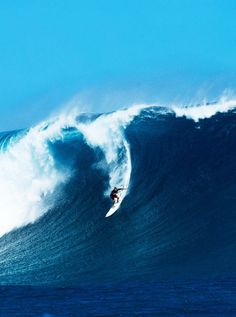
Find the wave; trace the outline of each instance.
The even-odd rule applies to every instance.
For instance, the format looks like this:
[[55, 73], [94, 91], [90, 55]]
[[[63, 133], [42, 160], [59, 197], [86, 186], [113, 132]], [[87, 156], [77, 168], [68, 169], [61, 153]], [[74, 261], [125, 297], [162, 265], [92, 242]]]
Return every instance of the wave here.
[[[236, 100], [221, 100], [216, 103], [185, 107], [173, 105], [168, 107], [152, 104], [136, 105], [110, 113], [102, 114], [88, 114], [71, 111], [26, 130], [0, 133], [0, 259], [1, 263], [0, 274], [2, 283], [27, 284], [73, 284], [81, 281], [116, 280], [120, 279], [165, 276], [196, 273], [209, 274], [209, 267], [212, 262], [208, 253], [215, 254], [216, 271], [226, 274], [226, 268], [234, 264], [230, 256], [235, 247], [233, 222], [235, 218], [232, 211], [235, 206], [234, 193], [235, 153], [233, 143], [236, 135], [234, 111]], [[109, 194], [114, 186], [124, 186], [130, 188], [123, 197], [120, 209], [111, 218], [104, 218], [111, 205]], [[223, 252], [224, 260], [228, 257], [229, 261], [223, 261], [221, 245], [228, 248]], [[219, 224], [224, 220], [221, 230]]]
[[104, 155], [104, 159], [97, 163], [97, 168], [102, 168], [109, 172], [109, 186], [106, 193], [107, 195], [115, 185], [128, 187], [131, 173], [131, 162], [129, 149], [129, 145], [123, 135], [124, 128], [142, 108], [142, 106], [135, 106], [127, 110], [123, 110], [113, 113], [99, 116], [94, 120], [89, 120], [85, 123], [83, 118], [74, 112], [49, 121], [43, 122], [37, 126], [25, 131], [2, 134], [0, 164], [1, 168], [0, 173], [1, 184], [0, 191], [1, 200], [0, 207], [4, 212], [0, 221], [0, 236], [17, 227], [33, 222], [50, 208], [49, 202], [53, 198], [45, 199], [70, 178], [70, 170], [65, 166], [58, 165], [53, 155], [51, 147], [53, 143], [64, 139], [73, 130], [73, 136], [78, 138], [81, 133], [86, 143], [93, 148], [100, 148]]

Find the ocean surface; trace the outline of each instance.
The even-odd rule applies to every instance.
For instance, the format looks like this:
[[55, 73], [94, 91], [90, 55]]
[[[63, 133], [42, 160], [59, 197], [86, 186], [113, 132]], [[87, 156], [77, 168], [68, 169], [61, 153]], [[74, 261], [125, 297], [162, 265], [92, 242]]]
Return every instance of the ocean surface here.
[[115, 284], [111, 283], [103, 284], [82, 285], [75, 288], [62, 288], [15, 286], [0, 287], [1, 312], [0, 316], [40, 316], [44, 317], [63, 316], [147, 316], [213, 316], [235, 316], [236, 310], [235, 300], [236, 294], [236, 290], [235, 281], [221, 281], [216, 282], [208, 281], [201, 282], [197, 281], [175, 283], [171, 282], [147, 283], [121, 283]]
[[[236, 316], [236, 100], [222, 100], [213, 103], [191, 106], [136, 105], [110, 113], [98, 114], [81, 113], [77, 110], [67, 111], [27, 129], [0, 133], [0, 316]], [[112, 217], [105, 217], [112, 204], [108, 194], [114, 186], [129, 188], [122, 194], [120, 207]]]

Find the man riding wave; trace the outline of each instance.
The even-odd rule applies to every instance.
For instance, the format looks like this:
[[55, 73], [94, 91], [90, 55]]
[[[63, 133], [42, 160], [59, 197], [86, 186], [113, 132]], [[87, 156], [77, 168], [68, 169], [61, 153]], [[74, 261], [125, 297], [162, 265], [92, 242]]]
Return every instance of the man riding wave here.
[[119, 197], [118, 195], [119, 191], [125, 190], [125, 188], [121, 188], [113, 187], [115, 188], [111, 191], [110, 196], [110, 198], [115, 202], [113, 203], [118, 203], [119, 201]]

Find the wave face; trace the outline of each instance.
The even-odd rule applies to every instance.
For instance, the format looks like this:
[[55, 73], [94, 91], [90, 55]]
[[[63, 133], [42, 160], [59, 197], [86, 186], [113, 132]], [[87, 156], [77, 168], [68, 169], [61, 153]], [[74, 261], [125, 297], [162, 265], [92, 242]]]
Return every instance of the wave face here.
[[[235, 101], [225, 102], [188, 109], [173, 107], [168, 108], [151, 105], [141, 105], [107, 114], [94, 115], [71, 113], [42, 123], [32, 129], [1, 133], [0, 138], [1, 151], [0, 156], [0, 270], [1, 284], [16, 284], [73, 285], [86, 282], [133, 280], [235, 276], [236, 252], [236, 126]], [[111, 205], [108, 192], [115, 186], [129, 187], [119, 209], [112, 217], [104, 218]]]

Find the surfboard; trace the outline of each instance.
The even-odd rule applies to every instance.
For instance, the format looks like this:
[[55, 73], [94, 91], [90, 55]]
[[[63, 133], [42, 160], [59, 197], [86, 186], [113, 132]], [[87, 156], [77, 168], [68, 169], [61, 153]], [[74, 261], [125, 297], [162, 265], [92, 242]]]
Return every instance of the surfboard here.
[[108, 217], [114, 214], [119, 208], [121, 204], [123, 199], [124, 199], [125, 195], [124, 191], [125, 190], [129, 189], [128, 188], [124, 188], [124, 190], [123, 189], [122, 191], [118, 193], [119, 198], [119, 202], [117, 204], [117, 202], [113, 204], [113, 205], [110, 209], [105, 216], [106, 217]]
[[115, 213], [116, 211], [120, 206], [121, 202], [117, 203], [113, 204], [113, 205], [107, 213], [105, 217], [108, 217]]

